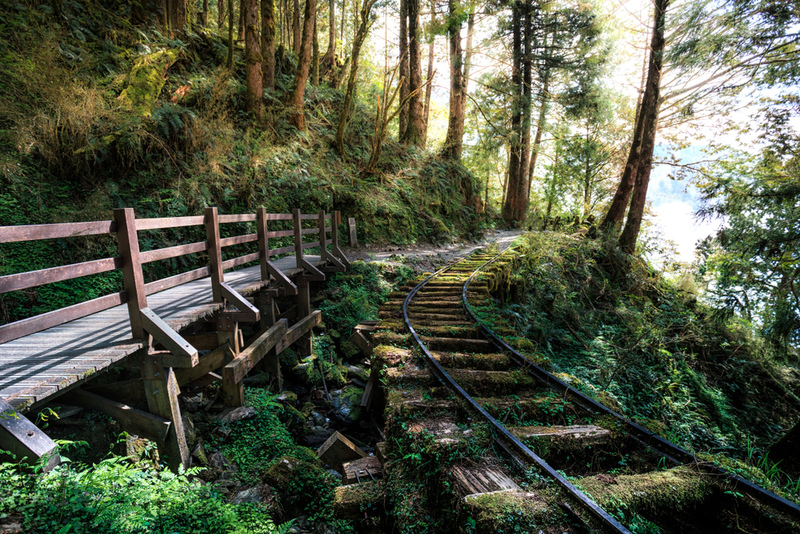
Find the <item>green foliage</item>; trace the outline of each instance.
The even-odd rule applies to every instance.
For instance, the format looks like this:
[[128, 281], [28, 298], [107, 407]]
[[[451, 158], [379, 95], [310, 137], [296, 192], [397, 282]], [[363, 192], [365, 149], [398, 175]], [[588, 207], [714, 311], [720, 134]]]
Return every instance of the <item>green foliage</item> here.
[[[669, 439], [693, 450], [714, 450], [744, 455], [749, 438], [763, 448], [780, 436], [781, 426], [791, 424], [796, 414], [779, 400], [769, 362], [759, 355], [759, 345], [742, 332], [714, 319], [713, 311], [697, 303], [692, 294], [685, 294], [642, 263], [630, 264], [623, 278], [617, 269], [619, 259], [605, 242], [561, 235], [538, 233], [525, 235], [524, 245], [512, 256], [513, 261], [493, 270], [490, 286], [505, 305], [494, 313], [495, 326], [512, 325], [520, 336], [533, 341], [535, 351], [544, 355], [560, 378]], [[524, 287], [524, 291], [513, 291], [513, 285]]]
[[0, 517], [19, 517], [26, 533], [129, 533], [133, 534], [182, 532], [187, 533], [272, 534], [287, 531], [274, 524], [264, 509], [256, 505], [231, 505], [212, 487], [191, 480], [197, 469], [175, 474], [168, 471], [149, 470], [130, 464], [127, 458], [111, 457], [92, 467], [62, 465], [48, 473], [22, 469], [16, 464], [0, 464]]

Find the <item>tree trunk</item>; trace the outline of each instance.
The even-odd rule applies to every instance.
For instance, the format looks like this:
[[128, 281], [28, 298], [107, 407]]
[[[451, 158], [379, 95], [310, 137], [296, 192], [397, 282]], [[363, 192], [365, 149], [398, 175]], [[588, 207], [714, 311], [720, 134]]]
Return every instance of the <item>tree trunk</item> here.
[[261, 0], [261, 25], [262, 29], [261, 34], [262, 70], [262, 83], [264, 88], [270, 89], [274, 89], [275, 75], [275, 31], [274, 8], [274, 0]]
[[309, 74], [311, 59], [313, 35], [313, 30], [315, 22], [316, 4], [316, 0], [306, 0], [303, 29], [303, 33], [299, 57], [298, 71], [295, 76], [295, 82], [290, 101], [291, 113], [289, 121], [294, 126], [301, 131], [305, 131], [306, 127], [304, 115], [303, 97]]
[[331, 72], [335, 65], [335, 49], [336, 37], [335, 14], [335, 0], [329, 0], [329, 5], [328, 46], [325, 54], [322, 60], [323, 64], [330, 65]]
[[239, 41], [244, 41], [245, 37], [245, 15], [247, 8], [246, 6], [247, 0], [240, 0], [239, 5], [239, 15], [238, 38]]
[[468, 15], [467, 24], [467, 30], [466, 45], [464, 65], [464, 90], [465, 94], [468, 92], [469, 80], [471, 69], [473, 50], [473, 43], [475, 19], [475, 4], [473, 3], [470, 7], [470, 11]]
[[[420, 16], [420, 0], [405, 0], [407, 5], [408, 19], [409, 59], [408, 63], [409, 71], [408, 85], [409, 91], [416, 91], [422, 86], [421, 63], [420, 30], [419, 26]], [[420, 93], [409, 100], [407, 110], [408, 118], [405, 132], [400, 141], [416, 146], [422, 146], [424, 139], [424, 128], [423, 105]]]
[[463, 56], [460, 31], [461, 31], [461, 22], [456, 12], [458, 7], [456, 0], [448, 0], [448, 15], [447, 30], [449, 41], [450, 79], [450, 96], [448, 126], [443, 153], [445, 158], [455, 161], [460, 162], [462, 152], [464, 128], [464, 118], [466, 93], [464, 91], [463, 64]]
[[258, 30], [258, 0], [245, 0], [245, 51], [247, 108], [259, 121], [263, 119], [263, 98], [261, 54]]
[[[400, 87], [399, 96], [400, 102], [404, 102], [409, 92], [409, 61], [408, 38], [408, 0], [400, 0], [399, 9], [399, 53], [400, 57], [399, 70], [399, 79]], [[401, 140], [405, 138], [408, 121], [408, 108], [406, 107], [400, 110], [398, 118], [399, 122], [399, 126], [398, 133]]]
[[300, 62], [299, 59], [302, 42], [300, 20], [300, 14], [301, 6], [299, 0], [294, 0], [293, 6], [292, 25], [292, 44], [294, 53], [298, 56], [298, 66]]
[[356, 12], [356, 32], [354, 37], [353, 46], [350, 56], [351, 60], [351, 64], [345, 96], [341, 114], [337, 129], [336, 144], [340, 154], [344, 159], [344, 140], [352, 111], [352, 105], [355, 93], [360, 51], [368, 32], [370, 12], [376, 0], [364, 0], [359, 12]]
[[532, 0], [526, 0], [524, 10], [523, 44], [524, 48], [522, 67], [523, 71], [522, 100], [521, 108], [522, 116], [522, 135], [521, 158], [519, 170], [522, 189], [522, 197], [519, 201], [519, 219], [520, 224], [525, 221], [529, 204], [529, 194], [530, 186], [528, 182], [530, 159], [532, 105], [531, 101], [533, 45], [532, 10]]
[[312, 70], [311, 68], [312, 76], [312, 85], [319, 86], [319, 44], [318, 39], [316, 17], [316, 13], [314, 19], [313, 37], [312, 42], [313, 42], [312, 55]]
[[234, 63], [233, 55], [234, 49], [234, 39], [233, 35], [234, 27], [234, 0], [227, 0], [229, 20], [228, 21], [228, 46], [227, 69], [233, 69]]
[[587, 119], [586, 126], [585, 161], [584, 178], [583, 205], [583, 220], [588, 219], [590, 213], [591, 203], [591, 184], [592, 180], [591, 165], [591, 151], [590, 128], [590, 123]]
[[549, 68], [546, 68], [543, 77], [543, 86], [540, 95], [540, 107], [535, 136], [531, 151], [530, 161], [528, 173], [527, 194], [528, 199], [530, 199], [530, 194], [531, 186], [540, 149], [543, 133], [546, 127], [546, 117], [549, 98], [549, 81], [550, 75]]
[[654, 26], [647, 82], [640, 115], [642, 140], [637, 154], [632, 147], [631, 154], [634, 158], [636, 165], [636, 174], [630, 208], [624, 229], [620, 237], [619, 244], [621, 249], [628, 254], [633, 254], [640, 229], [644, 211], [646, 197], [651, 171], [660, 102], [660, 88], [663, 59], [663, 52], [665, 44], [665, 12], [670, 0], [656, 0], [654, 14]]
[[522, 153], [523, 139], [522, 127], [523, 121], [523, 96], [522, 81], [523, 59], [522, 29], [523, 21], [523, 5], [519, 1], [512, 3], [512, 85], [513, 91], [511, 121], [511, 139], [509, 151], [508, 182], [508, 189], [505, 202], [502, 209], [501, 215], [508, 226], [517, 226], [522, 215], [521, 204], [527, 190], [523, 180], [521, 179], [524, 160]]
[[200, 22], [204, 27], [208, 25], [209, 18], [208, 13], [209, 15], [209, 1], [207, 0], [203, 0], [203, 8], [201, 20]]
[[168, 32], [171, 34], [182, 29], [186, 25], [187, 19], [186, 0], [164, 0], [162, 3], [164, 10], [164, 25]]
[[[426, 87], [424, 111], [423, 121], [424, 123], [421, 147], [425, 148], [427, 141], [427, 137], [429, 121], [430, 109], [433, 83], [430, 81]], [[433, 77], [434, 55], [434, 46], [435, 36], [431, 34], [428, 52], [428, 62], [426, 79], [429, 80]], [[431, 0], [431, 27], [435, 26], [435, 16], [436, 0]]]
[[218, 0], [217, 6], [218, 8], [218, 18], [217, 20], [218, 24], [218, 32], [222, 32], [225, 23], [226, 17], [226, 0]]
[[341, 19], [340, 24], [340, 39], [342, 46], [343, 51], [346, 50], [345, 43], [345, 32], [346, 10], [346, 6], [347, 0], [342, 0], [342, 6], [340, 18]]

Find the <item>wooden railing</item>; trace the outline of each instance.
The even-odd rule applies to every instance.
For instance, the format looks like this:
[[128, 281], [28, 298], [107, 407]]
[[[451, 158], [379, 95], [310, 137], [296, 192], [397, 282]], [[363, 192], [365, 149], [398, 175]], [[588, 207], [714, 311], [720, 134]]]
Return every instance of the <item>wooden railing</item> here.
[[[304, 258], [304, 251], [319, 246], [321, 258], [341, 270], [346, 269], [347, 261], [339, 246], [338, 229], [341, 214], [325, 214], [323, 210], [316, 214], [302, 214], [298, 209], [292, 214], [270, 214], [263, 207], [253, 214], [220, 215], [216, 207], [206, 208], [203, 216], [136, 219], [132, 208], [114, 209], [114, 220], [106, 221], [0, 227], [0, 243], [4, 243], [116, 234], [119, 256], [9, 275], [0, 276], [0, 294], [117, 270], [121, 270], [125, 290], [0, 326], [0, 344], [126, 303], [128, 307], [133, 338], [144, 339], [146, 330], [172, 352], [196, 358], [196, 351], [171, 332], [147, 307], [147, 296], [200, 278], [211, 277], [214, 302], [229, 301], [244, 316], [257, 317], [258, 310], [224, 282], [224, 272], [249, 263], [260, 262], [262, 281], [274, 278], [289, 295], [298, 293], [295, 284], [272, 263], [272, 258], [281, 255], [295, 253], [297, 267], [305, 270], [312, 280], [322, 274]], [[206, 240], [146, 251], [139, 250], [139, 231], [205, 226]], [[198, 253], [208, 253], [208, 265], [185, 272], [145, 283], [142, 265]], [[233, 223], [255, 223], [256, 233], [221, 237], [220, 226]], [[223, 260], [223, 248], [257, 243], [257, 251]], [[292, 245], [271, 249], [270, 240], [291, 237], [295, 240]], [[292, 221], [292, 229], [269, 230], [270, 221]], [[316, 235], [316, 241], [304, 242], [305, 235]]]

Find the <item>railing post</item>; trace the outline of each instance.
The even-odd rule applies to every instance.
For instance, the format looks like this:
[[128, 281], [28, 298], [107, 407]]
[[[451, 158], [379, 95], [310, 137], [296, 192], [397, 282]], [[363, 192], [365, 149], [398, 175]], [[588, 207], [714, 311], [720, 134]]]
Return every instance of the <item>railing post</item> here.
[[350, 247], [356, 247], [358, 243], [357, 240], [356, 226], [356, 222], [355, 218], [350, 217], [352, 218], [348, 218], [348, 223], [350, 242]]
[[318, 215], [319, 231], [320, 252], [320, 256], [323, 261], [327, 258], [326, 236], [325, 210], [320, 210]]
[[303, 268], [302, 228], [301, 209], [295, 209], [293, 213], [294, 232], [296, 263], [296, 268]]
[[332, 238], [334, 250], [338, 250], [339, 246], [338, 235], [338, 226], [341, 221], [341, 214], [339, 210], [333, 212], [331, 219], [332, 221]]
[[266, 208], [260, 206], [257, 210], [257, 226], [258, 242], [261, 277], [262, 281], [269, 280], [270, 276], [267, 264], [270, 260], [269, 240], [267, 236], [268, 229]]
[[205, 210], [205, 223], [208, 247], [209, 265], [211, 269], [211, 276], [213, 299], [214, 303], [223, 301], [220, 285], [224, 281], [224, 277], [222, 269], [222, 261], [218, 209], [215, 207], [207, 207]]
[[146, 337], [141, 316], [141, 310], [147, 308], [147, 300], [144, 285], [143, 273], [139, 256], [139, 247], [135, 216], [133, 208], [122, 208], [113, 210], [117, 228], [117, 235], [118, 249], [124, 263], [122, 268], [124, 287], [128, 294], [128, 308], [132, 335], [133, 339], [145, 339]]

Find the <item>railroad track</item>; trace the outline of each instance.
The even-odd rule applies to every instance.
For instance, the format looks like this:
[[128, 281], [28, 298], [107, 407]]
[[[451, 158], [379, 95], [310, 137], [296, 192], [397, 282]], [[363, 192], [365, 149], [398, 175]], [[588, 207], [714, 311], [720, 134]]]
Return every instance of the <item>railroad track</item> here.
[[[398, 516], [399, 528], [415, 518], [445, 516], [460, 523], [446, 531], [485, 532], [505, 531], [564, 532], [796, 532], [800, 531], [800, 507], [736, 476], [696, 460], [691, 454], [628, 420], [571, 387], [526, 358], [479, 322], [470, 303], [490, 298], [487, 283], [477, 276], [486, 265], [503, 260], [501, 255], [476, 253], [428, 276], [406, 294], [393, 294], [381, 310], [381, 317], [374, 334], [373, 364], [383, 368], [386, 397], [386, 433], [390, 438], [382, 457], [399, 458], [414, 450], [428, 455], [426, 482], [414, 485], [413, 474], [400, 468], [394, 479], [428, 497], [408, 499], [412, 510]], [[425, 449], [391, 450], [409, 439], [425, 443]], [[489, 437], [493, 451], [474, 451], [479, 436]], [[392, 461], [383, 470], [392, 478]]]

